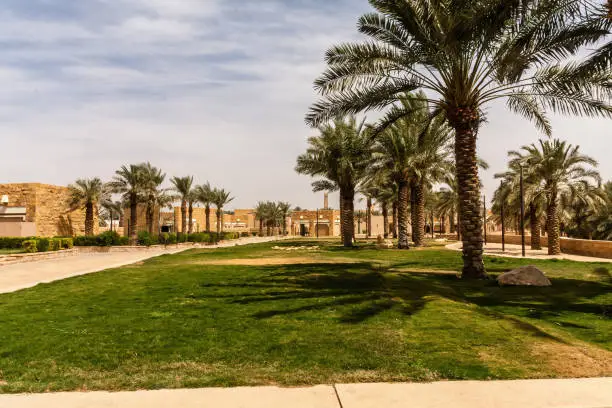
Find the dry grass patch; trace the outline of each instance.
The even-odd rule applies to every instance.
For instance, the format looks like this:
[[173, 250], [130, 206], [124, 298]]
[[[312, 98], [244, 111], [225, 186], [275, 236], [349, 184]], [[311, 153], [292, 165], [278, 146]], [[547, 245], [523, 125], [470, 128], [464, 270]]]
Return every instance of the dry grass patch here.
[[559, 376], [572, 378], [583, 377], [603, 377], [612, 375], [612, 352], [586, 344], [574, 345], [551, 341], [534, 343], [531, 351], [534, 357], [542, 361], [551, 367]]

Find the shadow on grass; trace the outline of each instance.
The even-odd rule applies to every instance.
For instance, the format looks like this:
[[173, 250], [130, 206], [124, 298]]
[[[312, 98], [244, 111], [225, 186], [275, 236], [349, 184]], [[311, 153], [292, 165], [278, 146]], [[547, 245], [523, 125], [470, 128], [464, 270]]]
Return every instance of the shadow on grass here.
[[[597, 301], [596, 297], [612, 290], [610, 283], [561, 278], [553, 279], [553, 287], [498, 287], [495, 281], [470, 281], [462, 280], [451, 274], [412, 272], [397, 273], [371, 262], [357, 263], [285, 265], [253, 268], [258, 272], [250, 283], [244, 284], [221, 283], [200, 285], [204, 288], [221, 289], [231, 287], [246, 289], [243, 294], [206, 294], [207, 297], [217, 297], [229, 303], [246, 305], [253, 304], [265, 305], [269, 303], [269, 307], [251, 314], [253, 318], [262, 319], [311, 311], [331, 309], [341, 312], [340, 321], [349, 324], [357, 324], [394, 308], [407, 316], [418, 313], [430, 302], [437, 299], [445, 299], [460, 303], [477, 305], [476, 312], [493, 318], [509, 321], [518, 329], [530, 332], [534, 335], [554, 339], [554, 337], [521, 318], [541, 319], [550, 321], [562, 326], [588, 329], [587, 325], [569, 322], [558, 323], [560, 316], [566, 313], [575, 313], [607, 319], [611, 317], [612, 305]], [[296, 300], [289, 307], [287, 301]]]

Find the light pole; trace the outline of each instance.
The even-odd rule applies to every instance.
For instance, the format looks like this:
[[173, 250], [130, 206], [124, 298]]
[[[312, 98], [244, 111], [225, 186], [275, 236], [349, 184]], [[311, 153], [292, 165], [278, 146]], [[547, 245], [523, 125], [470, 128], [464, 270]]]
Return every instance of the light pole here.
[[525, 257], [525, 242], [524, 219], [524, 197], [523, 174], [523, 167], [522, 163], [519, 164], [520, 170], [520, 222], [521, 236], [522, 256]]
[[[504, 210], [505, 198], [503, 197], [503, 193], [502, 193], [501, 200], [500, 208], [501, 218], [502, 238], [502, 252], [505, 252], [505, 221]], [[501, 186], [502, 188], [502, 183], [500, 183], [500, 192], [502, 192], [502, 191]]]
[[487, 219], [486, 214], [487, 216], [486, 203], [486, 197], [483, 193], [483, 216], [484, 236], [484, 243], [486, 246], [487, 242]]
[[316, 237], [319, 238], [319, 227], [318, 229], [319, 223], [319, 211], [317, 207], [316, 212], [316, 227], [315, 225], [316, 233]]

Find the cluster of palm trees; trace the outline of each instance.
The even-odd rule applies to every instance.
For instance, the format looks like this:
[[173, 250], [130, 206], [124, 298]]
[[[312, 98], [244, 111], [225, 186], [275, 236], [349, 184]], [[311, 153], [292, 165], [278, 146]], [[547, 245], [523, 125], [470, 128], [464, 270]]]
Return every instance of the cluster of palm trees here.
[[[414, 96], [419, 101], [429, 103], [429, 116], [437, 118], [451, 129], [458, 216], [463, 244], [463, 277], [484, 278], [486, 274], [482, 259], [483, 245], [480, 186], [476, 142], [480, 127], [486, 119], [484, 110], [491, 102], [506, 100], [508, 109], [529, 119], [547, 135], [553, 134], [546, 111], [582, 116], [612, 116], [612, 43], [608, 38], [612, 30], [612, 5], [590, 0], [438, 0], [369, 0], [375, 11], [360, 17], [358, 30], [371, 39], [363, 42], [342, 44], [332, 47], [326, 54], [327, 69], [314, 83], [321, 96], [306, 115], [306, 123], [321, 128], [321, 137], [311, 139], [309, 151], [298, 160], [298, 172], [326, 177], [314, 189], [340, 189], [344, 243], [350, 245], [353, 209], [352, 198], [367, 161], [360, 157], [360, 152], [371, 138], [361, 136], [365, 126], [350, 126], [352, 119], [339, 119], [372, 109], [387, 109], [381, 121], [374, 126], [374, 133], [378, 133], [415, 114], [411, 104], [401, 103], [407, 92], [425, 91]], [[396, 173], [398, 193], [398, 215], [400, 227], [407, 222], [406, 203], [412, 190], [412, 201], [418, 201], [420, 182]], [[339, 157], [347, 161], [333, 166], [334, 170], [316, 167]], [[316, 153], [324, 142], [330, 146], [328, 154]], [[400, 245], [407, 246], [407, 236], [400, 233]], [[339, 133], [335, 141], [328, 140], [331, 133]], [[389, 149], [404, 149], [390, 144]]]
[[[199, 203], [205, 206], [206, 224], [206, 231], [211, 231], [210, 216], [211, 205], [216, 206], [216, 232], [220, 233], [223, 228], [222, 218], [224, 206], [233, 200], [229, 192], [223, 189], [212, 188], [208, 182], [201, 185], [195, 185], [193, 176], [179, 177], [171, 177], [170, 182], [173, 187], [163, 187], [167, 175], [160, 169], [148, 163], [125, 165], [118, 170], [111, 181], [104, 183], [98, 178], [80, 179], [69, 186], [71, 197], [70, 204], [72, 209], [85, 208], [85, 235], [94, 235], [94, 213], [101, 210], [108, 215], [111, 221], [111, 227], [115, 215], [122, 216], [124, 208], [129, 208], [130, 214], [130, 221], [128, 227], [128, 236], [131, 242], [137, 242], [138, 214], [138, 206], [144, 204], [147, 231], [151, 234], [155, 234], [154, 227], [155, 211], [164, 208], [171, 209], [174, 202], [179, 200], [181, 204], [182, 224], [178, 234], [189, 234], [193, 232], [193, 206]], [[117, 201], [112, 200], [115, 193], [121, 195], [121, 199]]]
[[[521, 177], [522, 183], [524, 213], [530, 224], [532, 249], [541, 249], [540, 237], [544, 225], [548, 239], [548, 253], [555, 255], [560, 253], [560, 239], [561, 229], [560, 224], [563, 220], [570, 223], [581, 216], [575, 212], [589, 212], [590, 216], [601, 221], [591, 226], [591, 233], [606, 232], [606, 224], [611, 224], [604, 219], [609, 216], [611, 196], [601, 185], [601, 177], [595, 169], [597, 162], [591, 157], [581, 154], [578, 147], [556, 139], [551, 140], [541, 140], [536, 144], [524, 146], [518, 151], [509, 152], [508, 171], [495, 175], [503, 181], [495, 193], [493, 210], [501, 222], [502, 205], [504, 207], [504, 220], [511, 225], [521, 223]], [[612, 234], [602, 234], [604, 239]]]
[[281, 232], [283, 236], [287, 234], [287, 218], [291, 212], [291, 204], [287, 202], [278, 202], [266, 201], [264, 202], [258, 202], [255, 208], [255, 217], [259, 223], [259, 236], [264, 236], [264, 234], [268, 236], [272, 235], [276, 232]]

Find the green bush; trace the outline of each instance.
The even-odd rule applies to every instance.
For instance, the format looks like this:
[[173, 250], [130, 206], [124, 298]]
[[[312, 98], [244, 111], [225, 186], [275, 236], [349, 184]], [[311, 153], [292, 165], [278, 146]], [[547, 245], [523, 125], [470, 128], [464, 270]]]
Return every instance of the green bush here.
[[107, 231], [102, 233], [97, 236], [78, 236], [73, 239], [73, 246], [101, 246], [105, 247], [108, 246], [129, 245], [129, 238], [125, 237], [121, 237], [117, 232], [113, 231]]
[[33, 237], [0, 237], [0, 249], [18, 249], [23, 248], [23, 242], [29, 240], [36, 239]]
[[52, 251], [57, 251], [61, 249], [62, 249], [62, 239], [58, 238], [52, 238], [50, 239], [49, 240], [49, 250]]
[[168, 237], [168, 244], [171, 245], [177, 244], [177, 235], [175, 234], [169, 234]]
[[61, 247], [64, 249], [72, 249], [74, 245], [73, 240], [72, 238], [61, 238]]
[[200, 243], [205, 242], [210, 242], [211, 238], [211, 234], [210, 233], [202, 232], [203, 233], [198, 233], [190, 234], [188, 237], [188, 242]]
[[138, 231], [138, 236], [137, 241], [138, 245], [146, 246], [150, 246], [158, 243], [158, 237], [156, 237], [150, 234], [146, 231], [140, 231], [139, 233]]
[[106, 231], [100, 234], [99, 234], [97, 238], [99, 247], [100, 246], [108, 246], [119, 245], [121, 236], [115, 231]]
[[117, 245], [122, 246], [126, 246], [130, 244], [129, 239], [128, 237], [120, 237]]
[[25, 253], [35, 253], [38, 251], [37, 246], [37, 240], [33, 239], [22, 240], [22, 247]]
[[37, 241], [37, 252], [47, 252], [49, 249], [50, 244], [50, 240], [46, 238], [38, 238]]
[[74, 246], [98, 246], [98, 237], [96, 236], [78, 236], [73, 239]]

